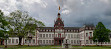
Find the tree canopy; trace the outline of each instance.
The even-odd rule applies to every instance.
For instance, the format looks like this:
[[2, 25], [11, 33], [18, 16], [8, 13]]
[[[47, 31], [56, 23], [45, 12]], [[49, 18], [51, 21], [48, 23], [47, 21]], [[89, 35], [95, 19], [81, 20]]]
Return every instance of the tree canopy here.
[[97, 24], [93, 34], [93, 39], [96, 43], [96, 39], [99, 43], [100, 41], [102, 46], [102, 42], [109, 42], [110, 40], [109, 36], [110, 30], [106, 28], [102, 22], [98, 22], [98, 24]]
[[8, 25], [7, 27], [8, 23], [6, 20], [4, 15], [2, 11], [0, 9], [0, 38], [3, 38], [5, 33], [7, 33]]
[[36, 27], [40, 26], [38, 27], [43, 26], [45, 25], [40, 21], [37, 21], [37, 20], [29, 16], [27, 12], [23, 11], [23, 12], [19, 10], [17, 10], [15, 11], [10, 13], [10, 16], [8, 20], [10, 23], [12, 28], [13, 28], [11, 33], [9, 34], [13, 35], [17, 35], [15, 36], [19, 37], [19, 45], [21, 45], [22, 38], [27, 37], [27, 36], [29, 33], [34, 35], [35, 31], [36, 31]]

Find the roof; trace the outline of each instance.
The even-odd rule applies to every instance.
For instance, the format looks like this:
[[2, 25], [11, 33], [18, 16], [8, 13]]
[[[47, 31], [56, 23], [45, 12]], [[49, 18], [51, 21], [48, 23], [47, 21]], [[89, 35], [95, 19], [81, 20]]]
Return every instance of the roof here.
[[50, 29], [54, 29], [54, 27], [37, 27], [37, 29], [47, 29], [45, 30]]
[[[64, 27], [64, 29], [69, 30], [78, 30], [82, 27]], [[45, 30], [50, 29], [54, 29], [54, 27], [39, 27], [36, 29], [41, 29], [39, 30], [43, 29], [47, 29]]]
[[72, 30], [78, 30], [82, 27], [64, 27], [65, 29]]
[[86, 28], [87, 27], [94, 27], [94, 24], [84, 24]]
[[56, 21], [55, 20], [55, 25], [60, 25], [58, 26], [64, 25], [64, 24], [61, 18], [60, 17], [60, 13], [58, 13], [58, 17]]

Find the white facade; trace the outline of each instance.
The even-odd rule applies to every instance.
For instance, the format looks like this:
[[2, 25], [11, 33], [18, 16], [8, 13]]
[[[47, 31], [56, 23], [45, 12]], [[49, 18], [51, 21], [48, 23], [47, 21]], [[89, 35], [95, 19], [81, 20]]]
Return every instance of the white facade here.
[[[89, 37], [93, 36], [93, 30], [85, 30], [83, 31], [82, 31], [78, 33], [72, 33], [74, 32], [70, 33], [65, 32], [67, 33], [65, 33], [65, 38], [67, 36], [70, 41], [71, 45], [96, 45], [95, 41], [94, 43], [93, 40], [89, 39]], [[36, 35], [37, 36], [35, 36], [30, 40], [28, 40], [25, 38], [22, 39], [22, 43], [20, 44], [25, 45], [54, 45], [54, 33], [52, 32], [38, 32], [37, 30]], [[17, 37], [9, 37], [9, 39], [7, 41], [7, 45], [18, 45], [19, 41], [19, 38]], [[101, 45], [111, 45], [111, 40], [110, 38], [110, 42], [105, 42]], [[60, 33], [63, 35], [60, 37], [64, 37], [64, 33]], [[97, 45], [100, 45], [102, 43], [97, 43]], [[57, 36], [58, 38], [58, 35]], [[5, 42], [6, 42], [6, 41], [5, 40]], [[4, 44], [5, 44], [5, 43], [4, 42]]]

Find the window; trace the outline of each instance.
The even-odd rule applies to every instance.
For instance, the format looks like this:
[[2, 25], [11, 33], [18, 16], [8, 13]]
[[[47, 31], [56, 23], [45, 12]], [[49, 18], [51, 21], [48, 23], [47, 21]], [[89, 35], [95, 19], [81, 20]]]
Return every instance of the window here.
[[74, 31], [75, 33], [75, 30]]
[[81, 43], [79, 42], [81, 41], [77, 40], [77, 44]]
[[64, 34], [62, 34], [62, 37], [64, 37]]
[[49, 34], [50, 39], [51, 38], [51, 34]]
[[68, 30], [69, 33], [71, 30]]
[[50, 32], [52, 31], [50, 30], [49, 30]]
[[88, 44], [88, 40], [86, 40], [86, 44]]
[[45, 44], [45, 40], [43, 40], [43, 44]]
[[74, 44], [76, 44], [76, 40], [74, 40]]
[[8, 43], [11, 43], [11, 39], [10, 40], [9, 38]]
[[79, 34], [77, 34], [77, 38], [79, 38]]
[[18, 39], [16, 39], [16, 43], [18, 43]]
[[88, 33], [86, 33], [86, 37], [88, 37]]
[[47, 30], [46, 30], [47, 32], [49, 31]]
[[70, 34], [68, 34], [68, 38], [70, 38]]
[[46, 40], [47, 45], [48, 44], [48, 40]]
[[39, 44], [42, 44], [42, 40], [39, 40]]
[[90, 37], [92, 37], [92, 32], [90, 32]]
[[12, 39], [12, 43], [14, 43], [14, 39]]
[[52, 34], [52, 37], [54, 37], [54, 34]]
[[73, 38], [73, 34], [71, 34], [71, 38]]
[[76, 29], [75, 32], [77, 31]]
[[45, 34], [43, 34], [44, 39], [45, 38]]
[[77, 38], [77, 34], [75, 34], [75, 38]]
[[70, 31], [73, 32], [73, 30]]
[[56, 36], [57, 38], [57, 33]]
[[29, 40], [29, 43], [31, 43], [31, 40]]
[[92, 29], [90, 26], [90, 31]]
[[44, 29], [43, 31], [45, 31]]
[[46, 37], [48, 37], [48, 34], [46, 34]]
[[71, 40], [72, 45], [73, 44], [73, 40]]
[[35, 39], [33, 39], [33, 43], [35, 43]]
[[88, 29], [88, 27], [85, 28]]
[[42, 38], [42, 34], [39, 34], [40, 38]]
[[61, 36], [61, 34], [58, 34], [59, 39]]
[[54, 43], [54, 40], [52, 40], [52, 43]]
[[51, 44], [51, 40], [49, 40], [49, 44]]

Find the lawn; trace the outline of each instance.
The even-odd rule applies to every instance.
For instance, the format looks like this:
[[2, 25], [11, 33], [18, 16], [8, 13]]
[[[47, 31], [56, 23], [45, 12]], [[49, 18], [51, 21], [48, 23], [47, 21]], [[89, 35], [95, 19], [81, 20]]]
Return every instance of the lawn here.
[[[60, 48], [51, 48], [54, 47], [62, 47], [60, 46], [8, 46], [8, 48], [3, 48], [6, 49], [62, 49]], [[74, 47], [78, 47], [76, 48], [81, 47], [81, 49], [111, 49], [111, 46], [101, 46], [103, 47], [99, 46], [71, 46]], [[0, 46], [1, 47], [5, 47], [4, 46]], [[0, 49], [1, 49], [2, 48], [0, 48]]]

